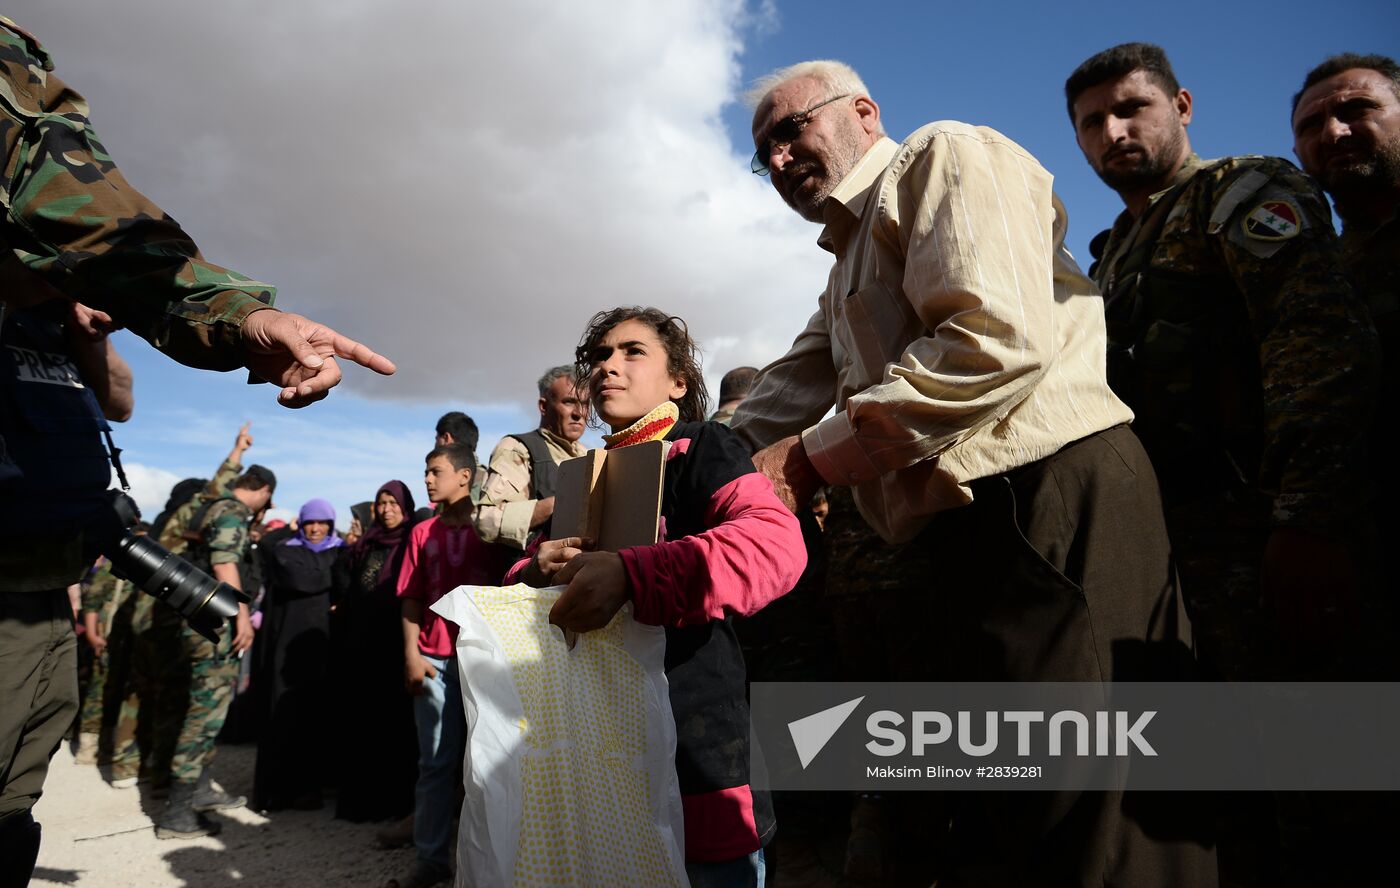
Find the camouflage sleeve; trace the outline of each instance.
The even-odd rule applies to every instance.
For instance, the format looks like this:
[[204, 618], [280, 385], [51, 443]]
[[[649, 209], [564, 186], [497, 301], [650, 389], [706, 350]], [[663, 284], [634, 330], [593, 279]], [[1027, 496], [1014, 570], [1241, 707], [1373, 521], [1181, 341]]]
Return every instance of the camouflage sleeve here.
[[157, 542], [162, 547], [175, 554], [181, 554], [188, 546], [188, 541], [185, 537], [195, 513], [203, 501], [197, 495], [180, 506], [168, 518]]
[[492, 454], [475, 520], [478, 534], [484, 542], [498, 542], [523, 550], [530, 531], [530, 522], [537, 501], [531, 498], [531, 460], [525, 445], [516, 438], [507, 436], [498, 444]]
[[102, 564], [81, 586], [81, 607], [84, 612], [100, 613], [114, 598], [120, 582], [111, 572], [111, 564], [104, 559]]
[[119, 610], [140, 591], [133, 583], [128, 580], [119, 580], [115, 585], [114, 605], [113, 611]]
[[190, 366], [212, 369], [232, 369], [242, 364], [237, 330], [248, 313], [271, 306], [275, 288], [207, 262], [176, 221], [126, 182], [89, 123], [87, 101], [51, 73], [52, 65], [40, 46], [6, 21], [0, 21], [0, 161], [0, 202], [4, 209], [3, 242], [23, 263], [71, 298], [105, 311], [171, 357]]
[[1217, 190], [1211, 229], [1223, 226], [1219, 240], [1226, 265], [1242, 293], [1258, 347], [1264, 411], [1264, 442], [1259, 479], [1261, 488], [1273, 494], [1275, 525], [1330, 528], [1343, 522], [1365, 502], [1364, 437], [1375, 403], [1380, 346], [1363, 303], [1352, 291], [1343, 274], [1338, 244], [1324, 197], [1296, 168], [1284, 161], [1266, 157]]
[[201, 531], [202, 536], [208, 548], [211, 564], [238, 564], [243, 558], [249, 539], [249, 518], [235, 500], [229, 499], [210, 507]]
[[241, 465], [225, 460], [219, 467], [204, 490], [205, 494], [210, 497], [222, 497], [228, 492], [228, 488], [241, 472]]

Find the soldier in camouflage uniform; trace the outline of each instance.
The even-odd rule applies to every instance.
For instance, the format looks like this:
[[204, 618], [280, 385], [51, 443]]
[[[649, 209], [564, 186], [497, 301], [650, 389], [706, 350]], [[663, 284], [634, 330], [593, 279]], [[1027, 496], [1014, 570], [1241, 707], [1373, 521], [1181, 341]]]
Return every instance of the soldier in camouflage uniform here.
[[[1293, 128], [1296, 153], [1305, 171], [1318, 179], [1335, 202], [1344, 225], [1341, 240], [1344, 267], [1358, 295], [1366, 301], [1379, 334], [1383, 353], [1382, 392], [1393, 393], [1400, 389], [1400, 65], [1386, 56], [1343, 54], [1327, 60], [1307, 74], [1302, 89], [1294, 99]], [[1394, 409], [1378, 410], [1371, 431], [1371, 463], [1378, 490], [1375, 513], [1381, 540], [1389, 542], [1400, 532], [1400, 462], [1389, 456], [1395, 440], [1397, 417]]]
[[[115, 788], [135, 786], [144, 759], [156, 793], [162, 796], [168, 789], [166, 777], [175, 742], [180, 732], [187, 700], [187, 690], [176, 677], [182, 674], [182, 647], [178, 633], [169, 630], [157, 631], [153, 619], [155, 599], [144, 598], [131, 606], [131, 636], [130, 679], [117, 718], [108, 777]], [[185, 554], [190, 542], [187, 537], [192, 519], [199, 508], [229, 493], [229, 488], [242, 471], [242, 456], [254, 443], [247, 423], [239, 431], [232, 450], [199, 492], [167, 513], [155, 531], [160, 545], [175, 554]]]
[[[240, 604], [235, 631], [223, 633], [217, 643], [209, 641], [186, 625], [171, 608], [158, 604], [153, 621], [157, 637], [177, 637], [182, 661], [171, 666], [178, 682], [188, 681], [187, 701], [169, 770], [171, 786], [168, 806], [155, 831], [159, 838], [190, 838], [218, 833], [218, 824], [206, 818], [203, 812], [241, 806], [247, 800], [230, 797], [211, 786], [207, 770], [215, 755], [215, 741], [227, 714], [239, 668], [237, 656], [251, 646], [253, 633], [246, 605]], [[269, 505], [276, 478], [257, 465], [234, 481], [225, 495], [200, 506], [188, 521], [186, 558], [231, 586], [242, 588], [238, 566], [247, 550], [251, 525]]]
[[106, 730], [115, 723], [127, 680], [130, 661], [131, 625], [136, 590], [132, 583], [113, 576], [110, 563], [104, 560], [82, 586], [82, 617], [86, 638], [94, 653], [92, 669], [80, 714], [79, 745], [74, 761], [80, 764], [95, 764], [101, 755], [111, 755], [112, 739]]
[[[1346, 281], [1326, 201], [1313, 183], [1282, 158], [1231, 157], [1206, 162], [1192, 154], [1186, 132], [1193, 106], [1159, 47], [1130, 43], [1089, 58], [1066, 82], [1067, 104], [1082, 152], [1100, 177], [1122, 197], [1127, 209], [1113, 225], [1096, 271], [1109, 329], [1109, 384], [1136, 412], [1135, 428], [1160, 475], [1170, 535], [1205, 666], [1216, 675], [1239, 680], [1340, 677], [1354, 666], [1344, 657], [1359, 649], [1349, 627], [1354, 623], [1357, 552], [1366, 488], [1364, 432], [1374, 406], [1378, 347], [1365, 307]], [[1219, 799], [1221, 880], [1233, 884], [1358, 884], [1366, 853], [1320, 795], [1244, 793]], [[1272, 605], [1273, 626], [1257, 604]]]
[[[1128, 207], [1114, 224], [1096, 271], [1109, 328], [1109, 383], [1136, 414], [1134, 426], [1159, 472], [1175, 554], [1205, 663], [1230, 679], [1280, 678], [1329, 663], [1326, 645], [1336, 643], [1351, 590], [1353, 523], [1365, 496], [1363, 431], [1374, 405], [1378, 345], [1364, 307], [1345, 280], [1326, 202], [1313, 184], [1282, 158], [1230, 157], [1206, 162], [1192, 153], [1185, 129], [1191, 118], [1191, 95], [1180, 88], [1160, 47], [1125, 43], [1086, 60], [1065, 83], [1069, 111], [1084, 157]], [[1275, 658], [1275, 641], [1256, 605], [1262, 590], [1276, 609], [1280, 636], [1290, 646], [1308, 644], [1306, 660]]]
[[[1293, 102], [1294, 150], [1305, 171], [1316, 178], [1333, 199], [1344, 226], [1341, 236], [1343, 264], [1357, 294], [1367, 302], [1380, 339], [1383, 359], [1381, 391], [1392, 398], [1400, 385], [1400, 64], [1386, 56], [1345, 53], [1328, 59], [1309, 72]], [[1370, 473], [1374, 481], [1373, 513], [1379, 542], [1369, 560], [1362, 625], [1366, 631], [1361, 678], [1393, 682], [1397, 671], [1396, 650], [1400, 648], [1400, 605], [1394, 594], [1394, 557], [1388, 549], [1400, 532], [1400, 462], [1392, 456], [1398, 415], [1391, 401], [1376, 412], [1370, 431]], [[1337, 883], [1362, 884], [1371, 874], [1392, 866], [1387, 854], [1400, 827], [1400, 808], [1393, 793], [1338, 793], [1307, 800], [1324, 813], [1331, 833], [1323, 843], [1308, 835], [1311, 847], [1325, 847], [1331, 876]], [[1339, 862], [1351, 869], [1340, 873]], [[1304, 806], [1294, 797], [1294, 809]]]
[[[126, 182], [91, 127], [84, 98], [51, 73], [53, 65], [39, 42], [6, 18], [0, 21], [0, 245], [48, 287], [17, 287], [9, 274], [0, 278], [0, 390], [0, 491], [6, 500], [36, 503], [23, 521], [0, 517], [0, 875], [21, 885], [27, 880], [38, 852], [40, 830], [30, 811], [41, 793], [50, 758], [76, 712], [75, 643], [65, 591], [88, 567], [81, 530], [103, 506], [107, 477], [99, 416], [88, 415], [77, 426], [53, 424], [53, 404], [75, 405], [77, 398], [36, 397], [40, 382], [16, 363], [37, 356], [13, 351], [16, 334], [43, 328], [45, 366], [67, 366], [61, 325], [97, 330], [110, 323], [127, 327], [176, 360], [205, 369], [249, 368], [257, 377], [279, 385], [279, 402], [299, 407], [324, 397], [341, 376], [334, 357], [343, 356], [383, 373], [393, 373], [393, 364], [364, 346], [306, 318], [271, 309], [274, 288], [207, 262], [176, 222]], [[83, 454], [55, 471], [52, 464], [61, 444]], [[71, 308], [76, 301], [97, 311], [84, 314]]]

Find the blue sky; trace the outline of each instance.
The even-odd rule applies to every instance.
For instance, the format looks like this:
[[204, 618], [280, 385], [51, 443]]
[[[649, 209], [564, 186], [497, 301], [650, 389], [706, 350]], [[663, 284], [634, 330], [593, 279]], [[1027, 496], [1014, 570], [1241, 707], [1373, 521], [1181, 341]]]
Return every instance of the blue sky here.
[[[1104, 48], [1128, 41], [1154, 42], [1166, 49], [1180, 82], [1194, 94], [1196, 112], [1189, 131], [1194, 149], [1204, 157], [1255, 153], [1293, 158], [1288, 106], [1307, 70], [1331, 54], [1344, 51], [1375, 52], [1400, 58], [1400, 4], [1383, 0], [1320, 3], [1291, 0], [1264, 4], [1181, 2], [1155, 4], [1090, 2], [1032, 3], [872, 3], [869, 24], [831, 27], [848, 16], [849, 5], [820, 0], [809, 3], [780, 3], [778, 30], [752, 36], [742, 56], [745, 80], [804, 57], [835, 57], [856, 66], [879, 103], [887, 130], [897, 139], [930, 120], [953, 119], [994, 127], [1026, 147], [1056, 176], [1056, 188], [1071, 214], [1070, 245], [1076, 257], [1087, 257], [1087, 241], [1122, 209], [1117, 197], [1094, 176], [1074, 143], [1063, 99], [1063, 81], [1080, 62]], [[749, 135], [750, 116], [735, 107], [726, 113], [725, 122], [739, 146]]]
[[438, 414], [464, 409], [482, 426], [482, 458], [501, 435], [535, 425], [533, 381], [545, 367], [566, 361], [588, 315], [619, 303], [650, 302], [687, 317], [707, 350], [707, 376], [777, 356], [803, 324], [826, 273], [827, 258], [813, 243], [817, 234], [748, 173], [749, 113], [735, 98], [756, 75], [805, 58], [839, 58], [861, 71], [896, 139], [931, 119], [955, 119], [995, 127], [1027, 147], [1052, 172], [1071, 219], [1069, 247], [1087, 265], [1086, 243], [1122, 208], [1078, 154], [1063, 106], [1062, 80], [1082, 59], [1114, 43], [1144, 39], [1163, 44], [1196, 103], [1191, 138], [1199, 154], [1260, 153], [1292, 157], [1287, 104], [1308, 67], [1343, 49], [1400, 56], [1400, 5], [1393, 2], [1109, 4], [741, 2], [737, 0], [612, 1], [581, 4], [526, 0], [504, 8], [430, 0], [399, 8], [390, 20], [371, 2], [203, 4], [12, 2], [9, 15], [44, 39], [62, 75], [89, 98], [98, 130], [130, 179], [186, 225], [210, 259], [280, 285], [279, 305], [312, 315], [376, 346], [404, 368], [392, 381], [353, 371], [328, 400], [299, 412], [277, 407], [272, 388], [178, 366], [124, 332], [115, 340], [137, 373], [137, 415], [116, 431], [144, 507], [156, 506], [173, 479], [211, 473], [243, 421], [253, 422], [254, 459], [279, 472], [279, 507], [327, 496], [342, 512], [393, 476], [421, 492], [421, 466]]

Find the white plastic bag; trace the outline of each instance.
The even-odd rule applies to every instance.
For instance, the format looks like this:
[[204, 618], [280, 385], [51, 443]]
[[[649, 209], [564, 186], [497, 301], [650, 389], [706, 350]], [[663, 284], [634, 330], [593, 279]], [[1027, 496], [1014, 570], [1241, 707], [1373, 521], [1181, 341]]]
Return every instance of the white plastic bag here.
[[664, 669], [665, 630], [636, 623], [627, 604], [605, 629], [582, 634], [569, 651], [558, 628], [548, 624], [548, 613], [563, 587], [536, 589], [522, 584], [508, 587], [461, 586], [432, 605], [433, 611], [458, 625], [457, 657], [469, 733], [464, 766], [465, 797], [458, 835], [457, 886], [673, 885], [689, 888], [684, 869], [682, 804], [674, 765], [676, 738]]

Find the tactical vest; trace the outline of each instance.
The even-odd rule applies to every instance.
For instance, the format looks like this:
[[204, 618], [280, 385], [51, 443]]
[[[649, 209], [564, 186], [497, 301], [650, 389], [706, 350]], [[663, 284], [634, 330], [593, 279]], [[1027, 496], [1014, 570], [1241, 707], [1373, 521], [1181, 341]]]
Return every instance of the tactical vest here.
[[550, 453], [547, 442], [539, 429], [528, 432], [510, 435], [524, 445], [530, 455], [532, 466], [531, 471], [532, 499], [544, 499], [555, 495], [558, 469]]
[[0, 511], [0, 533], [10, 538], [74, 535], [103, 507], [113, 465], [103, 439], [111, 430], [90, 388], [84, 384], [69, 353], [56, 305], [50, 304], [31, 309], [7, 312], [0, 328], [0, 494], [10, 506]]
[[[537, 428], [529, 432], [514, 434], [508, 436], [516, 439], [526, 448], [531, 460], [531, 483], [533, 500], [544, 499], [555, 495], [558, 472], [558, 467], [550, 454], [547, 441]], [[552, 517], [537, 527], [531, 530], [524, 545], [527, 552], [538, 539], [551, 539]]]
[[1134, 429], [1156, 466], [1167, 500], [1251, 485], [1258, 473], [1263, 437], [1263, 404], [1257, 351], [1243, 298], [1229, 275], [1184, 273], [1153, 264], [1166, 226], [1190, 209], [1179, 204], [1197, 176], [1206, 175], [1215, 165], [1210, 163], [1157, 199], [1101, 263], [1098, 280], [1103, 294], [1108, 345], [1107, 372], [1111, 388], [1135, 413]]
[[[207, 543], [204, 532], [210, 518], [210, 513], [216, 506], [246, 512], [246, 508], [235, 497], [223, 496], [206, 501], [195, 511], [182, 535], [187, 545], [181, 554], [192, 564], [208, 574], [213, 575], [210, 549]], [[233, 502], [233, 506], [221, 506], [227, 502]]]

